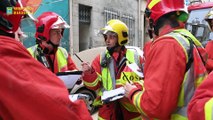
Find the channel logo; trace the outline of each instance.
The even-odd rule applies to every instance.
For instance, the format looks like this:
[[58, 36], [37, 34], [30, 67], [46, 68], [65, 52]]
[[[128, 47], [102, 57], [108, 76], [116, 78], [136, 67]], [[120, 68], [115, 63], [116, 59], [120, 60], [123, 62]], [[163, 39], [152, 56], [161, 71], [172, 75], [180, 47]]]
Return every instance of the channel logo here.
[[11, 15], [9, 14], [13, 14], [13, 7], [7, 7], [6, 12], [6, 14]]
[[16, 15], [23, 15], [27, 14], [27, 12], [31, 14], [33, 14], [32, 11], [33, 9], [30, 7], [7, 7], [6, 10], [6, 14], [9, 15], [13, 14]]

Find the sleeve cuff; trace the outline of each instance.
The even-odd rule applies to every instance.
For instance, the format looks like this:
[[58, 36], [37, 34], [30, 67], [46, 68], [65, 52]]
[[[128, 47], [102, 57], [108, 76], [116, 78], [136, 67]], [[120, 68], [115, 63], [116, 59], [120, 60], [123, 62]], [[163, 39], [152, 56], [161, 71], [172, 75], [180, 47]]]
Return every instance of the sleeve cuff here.
[[92, 69], [84, 72], [85, 75], [90, 75], [95, 73], [95, 71], [92, 67]]
[[135, 88], [131, 90], [129, 94], [128, 99], [132, 101], [132, 99], [135, 93], [136, 93], [142, 90], [139, 88]]
[[93, 81], [98, 77], [94, 69], [93, 69], [89, 71], [85, 71], [83, 74], [83, 80], [87, 82], [92, 82]]

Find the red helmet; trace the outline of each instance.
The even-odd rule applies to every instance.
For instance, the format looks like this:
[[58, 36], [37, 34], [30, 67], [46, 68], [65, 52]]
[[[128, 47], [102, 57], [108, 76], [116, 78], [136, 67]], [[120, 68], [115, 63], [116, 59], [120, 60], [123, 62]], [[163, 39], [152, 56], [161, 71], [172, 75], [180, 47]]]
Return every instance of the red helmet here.
[[40, 40], [49, 41], [50, 37], [49, 39], [49, 31], [52, 29], [65, 28], [69, 28], [69, 26], [63, 18], [57, 14], [53, 12], [44, 12], [44, 13], [40, 15], [37, 19], [36, 26], [36, 31], [35, 36], [37, 40], [42, 41]]
[[147, 5], [145, 13], [147, 17], [153, 20], [153, 24], [155, 25], [159, 18], [166, 14], [172, 12], [176, 12], [174, 11], [178, 12], [176, 14], [178, 15], [178, 19], [182, 21], [183, 22], [185, 22], [188, 18], [188, 13], [186, 8], [185, 7], [184, 0], [177, 0], [179, 1], [175, 0], [147, 0]]
[[[23, 6], [20, 0], [1, 0], [0, 5], [0, 29], [8, 33], [14, 33], [19, 27], [21, 19], [25, 12], [24, 13]], [[14, 7], [20, 9], [16, 12], [19, 12], [19, 14], [15, 13], [15, 11]]]

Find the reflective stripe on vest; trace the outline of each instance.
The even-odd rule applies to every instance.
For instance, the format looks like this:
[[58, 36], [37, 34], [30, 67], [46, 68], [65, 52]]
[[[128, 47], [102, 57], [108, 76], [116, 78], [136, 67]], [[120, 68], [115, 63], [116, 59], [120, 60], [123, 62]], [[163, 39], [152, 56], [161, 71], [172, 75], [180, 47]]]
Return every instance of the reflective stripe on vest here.
[[176, 32], [185, 36], [187, 36], [191, 38], [197, 47], [201, 47], [202, 45], [199, 41], [199, 39], [198, 41], [196, 37], [195, 39], [195, 36], [191, 34], [188, 30], [184, 29], [177, 29], [173, 31]]
[[[101, 67], [102, 79], [102, 83], [104, 84], [102, 84], [105, 90], [111, 90], [115, 88], [116, 84], [115, 74], [114, 65], [113, 58], [110, 58], [109, 67], [104, 67], [106, 68]], [[138, 61], [139, 58], [139, 55], [137, 53], [127, 49], [126, 53], [126, 57], [128, 61], [133, 63], [136, 62], [137, 62], [138, 65], [139, 61], [138, 63], [139, 59]], [[107, 52], [101, 54], [100, 62], [104, 59], [105, 55], [106, 57], [110, 57], [109, 53]]]
[[213, 120], [213, 116], [212, 118], [213, 112], [213, 98], [211, 98], [205, 105], [204, 111], [205, 113], [205, 120]]
[[64, 48], [60, 47], [58, 47], [58, 49], [56, 53], [57, 60], [58, 64], [58, 72], [61, 72], [61, 69], [65, 67], [66, 65], [67, 67], [68, 62], [67, 61], [68, 57], [68, 53], [67, 52]]
[[[61, 69], [65, 67], [66, 65], [67, 67], [67, 61], [68, 55], [67, 51], [63, 48], [62, 47], [58, 47], [58, 49], [56, 53], [56, 55], [57, 59], [56, 57], [58, 64], [58, 72], [61, 72]], [[33, 58], [38, 59], [36, 57], [38, 54], [37, 49], [38, 45], [35, 45], [27, 49], [29, 51]]]

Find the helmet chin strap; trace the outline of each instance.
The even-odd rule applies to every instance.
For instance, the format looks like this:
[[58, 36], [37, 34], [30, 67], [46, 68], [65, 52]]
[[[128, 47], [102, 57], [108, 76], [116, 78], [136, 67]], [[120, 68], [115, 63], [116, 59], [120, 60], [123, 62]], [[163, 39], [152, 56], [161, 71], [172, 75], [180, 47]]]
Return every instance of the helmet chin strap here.
[[46, 46], [43, 50], [43, 53], [48, 54], [50, 53], [50, 51]]
[[57, 49], [59, 45], [57, 45], [53, 43], [49, 40], [47, 43], [52, 45], [55, 50], [56, 47]]
[[107, 47], [107, 51], [108, 50], [110, 55], [114, 54], [112, 53], [116, 51], [114, 50], [119, 47], [120, 47], [118, 43], [113, 47]]
[[54, 52], [55, 51], [56, 51], [59, 45], [56, 45], [49, 40], [47, 43], [48, 44], [50, 44], [53, 48], [53, 50], [51, 52], [50, 49], [44, 46], [43, 47], [43, 52], [46, 54], [53, 54]]

